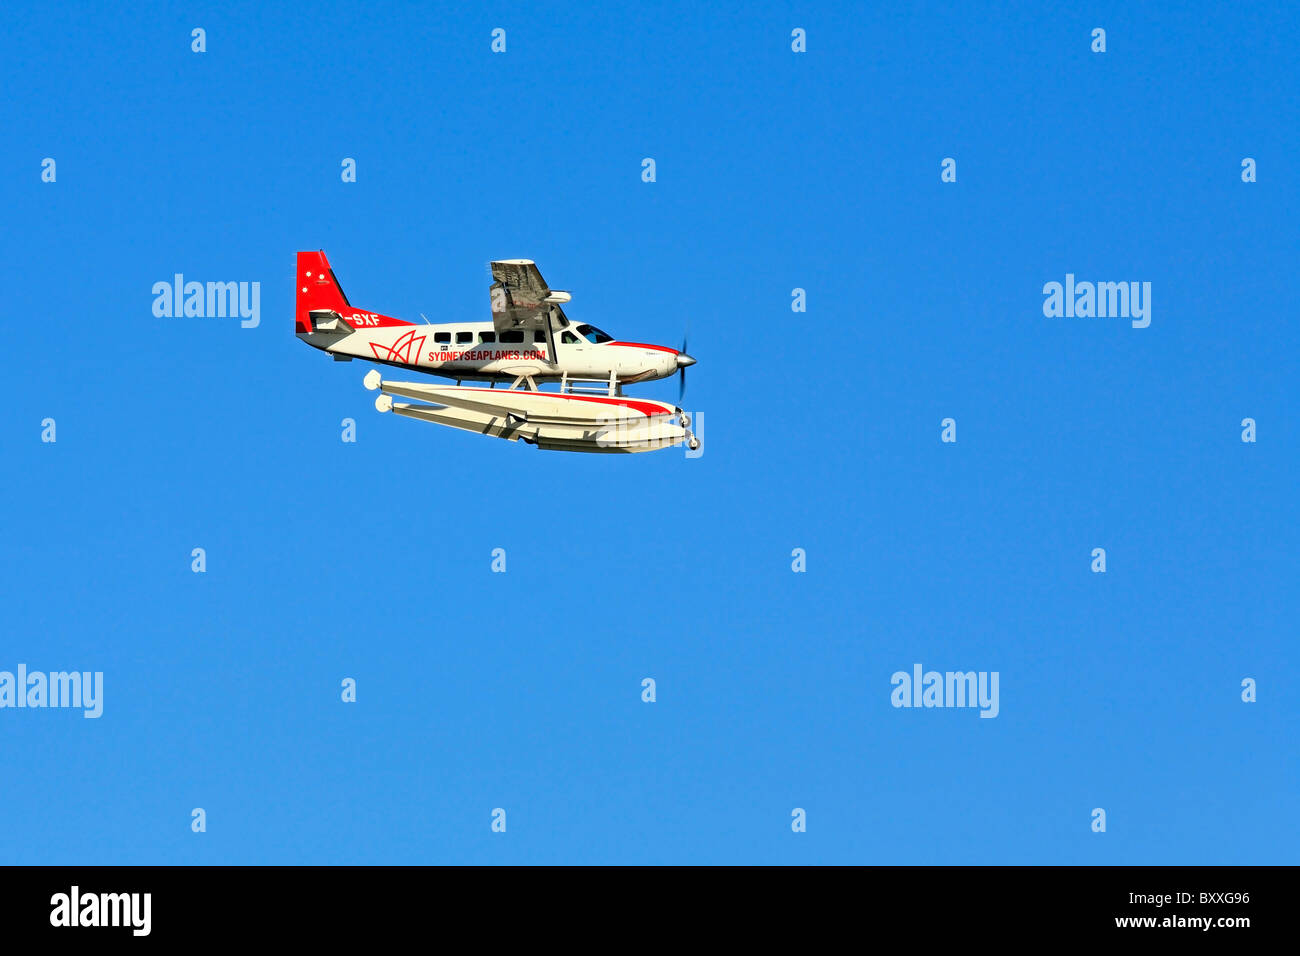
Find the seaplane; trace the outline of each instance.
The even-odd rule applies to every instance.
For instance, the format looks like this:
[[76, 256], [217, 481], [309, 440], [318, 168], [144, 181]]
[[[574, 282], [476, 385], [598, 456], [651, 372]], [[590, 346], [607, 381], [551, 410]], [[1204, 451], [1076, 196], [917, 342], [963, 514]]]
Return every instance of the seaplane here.
[[[376, 410], [552, 450], [612, 453], [644, 452], [685, 444], [692, 450], [700, 448], [688, 413], [681, 408], [686, 369], [696, 362], [685, 349], [618, 340], [591, 324], [571, 322], [561, 307], [572, 299], [569, 292], [550, 289], [532, 259], [492, 260], [491, 322], [415, 323], [351, 306], [323, 251], [297, 253], [295, 332], [299, 339], [339, 361], [361, 360], [455, 380], [455, 386], [385, 379], [377, 368], [366, 373], [362, 385], [377, 392]], [[678, 404], [624, 396], [623, 386], [666, 378], [679, 375]]]

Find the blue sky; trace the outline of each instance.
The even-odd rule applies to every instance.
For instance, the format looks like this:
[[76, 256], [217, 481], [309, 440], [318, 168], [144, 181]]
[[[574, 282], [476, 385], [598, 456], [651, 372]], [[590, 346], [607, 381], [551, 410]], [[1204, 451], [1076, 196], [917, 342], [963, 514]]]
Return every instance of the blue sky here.
[[[290, 11], [237, 3], [126, 9], [7, 7], [1, 49], [5, 274], [0, 669], [103, 671], [105, 713], [0, 709], [0, 861], [8, 863], [1296, 863], [1297, 457], [1295, 295], [1298, 18], [1282, 4], [914, 6], [702, 4], [315, 5]], [[569, 314], [629, 340], [677, 345], [688, 327], [704, 455], [565, 456], [374, 413], [362, 363], [333, 364], [292, 337], [294, 252], [323, 247], [353, 304], [407, 318], [486, 319], [490, 258], [533, 257], [552, 286], [573, 290]], [[1001, 713], [891, 707], [891, 673], [925, 668], [999, 672]], [[261, 282], [261, 321], [153, 317], [151, 286], [180, 272], [192, 280]], [[1152, 322], [1044, 317], [1042, 286], [1065, 278], [1152, 282]], [[506, 548], [508, 573], [490, 573], [491, 549]], [[957, 159], [957, 183], [940, 183], [942, 158]], [[357, 183], [340, 182], [342, 158], [357, 159]], [[207, 573], [190, 572], [192, 548], [206, 548]], [[489, 52], [494, 27], [507, 30], [507, 53]], [[1107, 573], [1089, 571], [1094, 547], [1107, 549]], [[1090, 52], [1092, 28], [1107, 29], [1107, 52]], [[358, 702], [340, 701], [342, 678], [357, 680]], [[674, 381], [634, 390], [672, 400]], [[1257, 160], [1258, 182], [1241, 182], [1242, 158]], [[205, 808], [207, 833], [190, 832], [192, 808]], [[192, 28], [206, 29], [207, 52], [190, 52]], [[793, 28], [807, 30], [807, 53], [790, 51]], [[1258, 442], [1240, 441], [1244, 417], [1257, 420]], [[791, 312], [792, 289], [807, 290], [807, 313]], [[641, 702], [642, 678], [657, 680], [657, 702]], [[1257, 703], [1239, 699], [1245, 677], [1258, 681]], [[41, 182], [42, 158], [56, 159], [57, 182]], [[642, 158], [656, 159], [657, 182], [641, 182]]]

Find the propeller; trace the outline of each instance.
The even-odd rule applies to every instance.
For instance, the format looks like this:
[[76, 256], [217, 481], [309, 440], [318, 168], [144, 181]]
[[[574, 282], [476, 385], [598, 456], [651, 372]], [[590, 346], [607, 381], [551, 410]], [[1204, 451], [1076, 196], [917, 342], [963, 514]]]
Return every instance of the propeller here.
[[[683, 401], [686, 385], [686, 364], [680, 364], [679, 373], [679, 391], [677, 403], [679, 407]], [[684, 331], [682, 346], [680, 350], [680, 355], [687, 355], [688, 333]]]

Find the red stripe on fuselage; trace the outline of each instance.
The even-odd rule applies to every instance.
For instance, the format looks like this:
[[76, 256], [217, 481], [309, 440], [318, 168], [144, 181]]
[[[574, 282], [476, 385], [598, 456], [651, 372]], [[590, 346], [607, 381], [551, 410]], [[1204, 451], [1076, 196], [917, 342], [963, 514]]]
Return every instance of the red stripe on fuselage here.
[[630, 342], [614, 341], [603, 344], [613, 346], [632, 347], [666, 352], [674, 354], [678, 354], [678, 350], [672, 348], [651, 344]]

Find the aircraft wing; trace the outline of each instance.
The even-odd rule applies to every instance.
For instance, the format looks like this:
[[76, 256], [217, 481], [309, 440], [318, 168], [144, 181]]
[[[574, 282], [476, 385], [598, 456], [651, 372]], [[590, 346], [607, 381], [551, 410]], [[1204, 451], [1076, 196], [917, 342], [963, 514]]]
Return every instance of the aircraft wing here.
[[545, 331], [549, 356], [554, 354], [553, 330], [568, 323], [560, 304], [570, 301], [570, 293], [549, 289], [534, 261], [525, 259], [491, 261], [491, 268], [494, 280], [490, 288], [493, 322], [498, 333], [515, 329]]

